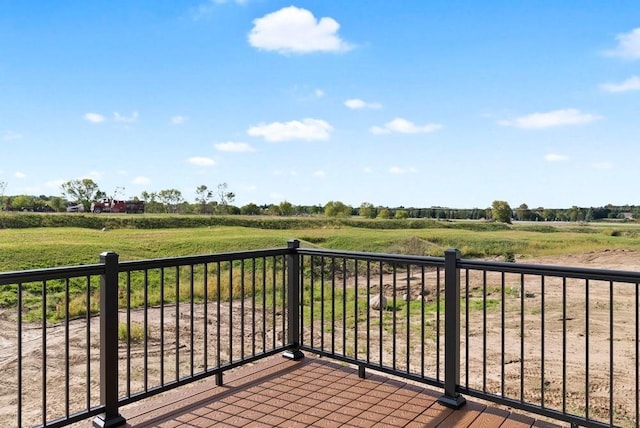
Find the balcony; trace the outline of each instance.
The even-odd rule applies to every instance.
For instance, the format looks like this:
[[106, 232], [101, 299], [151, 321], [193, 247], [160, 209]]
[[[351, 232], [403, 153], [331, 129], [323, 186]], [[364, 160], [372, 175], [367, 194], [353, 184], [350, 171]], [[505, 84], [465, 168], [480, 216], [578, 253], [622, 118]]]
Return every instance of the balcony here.
[[253, 414], [258, 426], [278, 426], [259, 417], [276, 416], [301, 425], [404, 426], [467, 426], [473, 423], [499, 426], [504, 420], [531, 426], [535, 420], [520, 415], [525, 412], [538, 418], [576, 426], [639, 426], [638, 318], [640, 273], [461, 259], [457, 250], [447, 251], [444, 258], [349, 252], [304, 248], [293, 240], [284, 248], [175, 258], [120, 262], [116, 253], [104, 253], [95, 265], [0, 273], [0, 289], [16, 298], [0, 312], [4, 380], [0, 420], [3, 426], [64, 426], [92, 421], [95, 426], [185, 424], [188, 417], [201, 424], [234, 426], [230, 417]]

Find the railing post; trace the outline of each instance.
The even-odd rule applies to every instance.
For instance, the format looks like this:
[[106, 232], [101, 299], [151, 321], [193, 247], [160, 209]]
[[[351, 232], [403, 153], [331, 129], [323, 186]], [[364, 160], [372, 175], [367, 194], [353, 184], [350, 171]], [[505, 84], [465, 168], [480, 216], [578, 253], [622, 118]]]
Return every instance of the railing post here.
[[438, 400], [441, 404], [451, 408], [457, 409], [464, 405], [466, 401], [464, 397], [458, 393], [456, 389], [460, 379], [460, 272], [457, 265], [460, 258], [460, 252], [456, 249], [450, 249], [445, 251], [445, 364], [445, 372], [444, 377], [445, 382], [444, 393]]
[[300, 319], [299, 321], [300, 312], [299, 308], [300, 302], [300, 258], [297, 250], [301, 243], [297, 240], [290, 240], [288, 243], [289, 253], [287, 256], [287, 320], [287, 341], [288, 348], [283, 354], [284, 357], [295, 360], [301, 360], [305, 355], [299, 350], [300, 340]]
[[118, 412], [118, 300], [118, 255], [114, 252], [105, 252], [100, 254], [100, 262], [105, 265], [105, 271], [100, 280], [100, 392], [101, 402], [105, 407], [105, 412], [97, 416], [93, 421], [93, 426], [103, 428], [116, 427], [125, 425], [126, 421]]

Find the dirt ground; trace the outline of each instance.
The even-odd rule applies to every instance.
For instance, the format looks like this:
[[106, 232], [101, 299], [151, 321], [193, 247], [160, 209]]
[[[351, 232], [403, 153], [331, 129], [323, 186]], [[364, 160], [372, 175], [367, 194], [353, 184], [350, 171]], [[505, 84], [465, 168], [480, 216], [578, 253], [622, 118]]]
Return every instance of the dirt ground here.
[[[613, 378], [615, 423], [625, 427], [634, 416], [637, 343], [635, 333], [638, 311], [635, 302], [635, 288], [616, 285], [611, 295], [608, 282], [568, 284], [567, 301], [563, 316], [561, 284], [551, 279], [544, 284], [528, 279], [525, 285], [525, 299], [520, 299], [520, 281], [518, 277], [506, 277], [506, 286], [504, 330], [500, 310], [471, 310], [467, 321], [463, 316], [463, 339], [460, 350], [464, 362], [468, 351], [468, 371], [463, 362], [461, 381], [473, 388], [523, 399], [551, 407], [565, 405], [568, 411], [584, 414], [588, 411], [591, 416], [606, 417], [609, 405], [609, 385]], [[149, 344], [147, 351], [135, 344], [129, 349], [123, 344], [120, 350], [121, 394], [145, 390], [145, 358], [147, 362], [147, 385], [153, 386], [188, 374], [190, 370], [215, 365], [219, 356], [221, 362], [279, 345], [283, 335], [282, 314], [254, 310], [251, 302], [236, 302], [222, 304], [220, 310], [210, 303], [205, 317], [203, 305], [196, 305], [192, 324], [189, 305], [165, 306], [162, 312], [157, 307], [146, 310]], [[48, 325], [43, 338], [42, 324], [23, 324], [21, 377], [22, 385], [23, 427], [43, 422], [40, 410], [44, 405], [48, 410], [48, 417], [59, 417], [67, 411], [64, 404], [69, 395], [69, 413], [99, 404], [99, 319], [94, 317], [87, 323], [85, 319], [71, 321], [66, 337], [64, 325]], [[0, 388], [0, 426], [16, 426], [18, 402], [17, 325], [15, 310], [3, 309], [0, 313], [0, 372], [4, 379]], [[533, 259], [516, 259], [516, 263], [534, 263], [640, 271], [640, 252], [613, 250]], [[369, 350], [375, 360], [380, 338], [378, 326], [372, 327], [369, 335], [365, 335], [363, 321], [355, 321], [360, 343], [356, 348], [338, 343], [336, 349], [349, 354], [366, 352], [362, 344], [369, 340]], [[414, 371], [418, 355], [426, 350], [401, 342], [406, 330], [398, 329], [397, 367]], [[327, 347], [331, 339], [342, 334], [338, 328], [316, 327], [312, 338], [310, 326], [305, 326], [305, 340], [318, 342], [322, 337]], [[436, 367], [433, 347], [426, 352], [425, 374], [443, 378], [443, 361]], [[473, 285], [480, 279], [479, 272], [470, 275], [470, 298], [480, 299], [485, 291]], [[385, 329], [382, 334], [384, 352], [379, 356], [385, 364], [394, 363]], [[611, 367], [609, 310], [612, 300], [614, 311], [613, 367]], [[131, 324], [143, 325], [145, 310], [131, 311]], [[566, 328], [566, 365], [563, 369], [562, 326]], [[249, 321], [257, 327], [250, 330], [240, 330], [243, 321]], [[231, 330], [231, 335], [217, 343], [218, 326], [222, 334]], [[486, 290], [488, 302], [498, 298], [494, 289]], [[568, 371], [563, 396], [562, 369]], [[491, 277], [487, 283], [500, 284], [501, 278]], [[411, 355], [409, 367], [403, 366], [407, 352]], [[67, 392], [64, 386], [66, 377], [73, 379]], [[585, 307], [589, 308], [589, 323], [585, 323]], [[432, 333], [427, 345], [439, 339]], [[126, 385], [127, 371], [133, 381]], [[126, 366], [127, 353], [131, 359], [131, 366]], [[433, 281], [435, 273], [430, 273], [427, 282]], [[384, 276], [385, 285], [392, 279]], [[46, 371], [46, 383], [41, 380]]]

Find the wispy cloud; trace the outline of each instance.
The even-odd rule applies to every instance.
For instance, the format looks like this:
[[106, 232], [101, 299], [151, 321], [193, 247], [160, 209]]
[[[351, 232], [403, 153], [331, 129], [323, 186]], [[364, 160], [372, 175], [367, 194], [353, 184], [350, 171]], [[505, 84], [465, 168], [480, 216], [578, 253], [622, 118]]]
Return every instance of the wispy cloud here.
[[18, 140], [23, 138], [23, 135], [13, 131], [6, 131], [0, 135], [0, 140], [5, 141], [13, 141]]
[[205, 157], [199, 157], [195, 156], [197, 157], [192, 157], [188, 159], [188, 162], [193, 165], [200, 166], [212, 166], [216, 164], [215, 160], [211, 158]]
[[113, 112], [113, 118], [114, 122], [131, 124], [137, 122], [139, 116], [138, 112], [134, 112], [129, 116], [124, 116], [117, 112]]
[[[138, 112], [134, 112], [129, 116], [122, 115], [118, 112], [114, 112], [112, 117], [112, 121], [117, 123], [121, 123], [130, 124], [137, 122], [139, 116]], [[99, 113], [90, 112], [84, 114], [83, 118], [87, 121], [91, 123], [97, 124], [107, 122], [108, 118], [104, 115]]]
[[551, 153], [550, 153], [546, 155], [545, 154], [544, 159], [549, 162], [555, 162], [568, 160], [568, 156], [559, 154]]
[[607, 92], [617, 93], [638, 90], [640, 90], [640, 77], [636, 76], [633, 76], [620, 83], [607, 83], [600, 85], [601, 89]]
[[431, 133], [442, 129], [442, 125], [432, 123], [424, 125], [417, 125], [410, 121], [402, 118], [396, 118], [389, 122], [388, 122], [382, 126], [375, 126], [369, 129], [371, 133], [377, 135], [395, 133], [410, 134], [427, 133]]
[[627, 33], [618, 34], [616, 37], [618, 44], [614, 49], [605, 52], [606, 55], [619, 57], [629, 59], [640, 59], [640, 28], [636, 28]]
[[185, 123], [188, 119], [187, 117], [180, 115], [175, 115], [170, 118], [170, 123], [173, 125], [181, 125]]
[[243, 142], [234, 142], [228, 141], [230, 142], [217, 143], [213, 145], [217, 150], [225, 152], [255, 152], [255, 150], [252, 146], [247, 143]]
[[96, 124], [104, 122], [107, 119], [102, 115], [97, 113], [93, 113], [89, 112], [91, 113], [87, 113], [83, 116], [86, 121]]
[[328, 122], [318, 119], [307, 118], [300, 121], [295, 120], [287, 122], [275, 122], [267, 124], [261, 124], [250, 127], [247, 132], [249, 136], [258, 137], [263, 137], [266, 141], [273, 142], [296, 140], [314, 141], [321, 140], [329, 140], [333, 128]]
[[313, 176], [316, 177], [325, 177], [326, 175], [325, 171], [321, 170], [317, 170], [313, 172]]
[[23, 179], [27, 177], [27, 175], [25, 173], [18, 171], [14, 173], [14, 177], [19, 179]]
[[575, 125], [585, 124], [602, 118], [601, 116], [584, 113], [577, 109], [561, 109], [543, 113], [535, 113], [513, 119], [503, 120], [497, 122], [503, 126], [511, 126], [526, 129], [538, 129], [558, 126]]
[[303, 54], [315, 52], [344, 52], [353, 48], [350, 44], [342, 40], [338, 34], [340, 26], [337, 21], [329, 17], [324, 17], [319, 20], [308, 10], [293, 6], [289, 6], [268, 14], [253, 21], [254, 25], [248, 36], [249, 44], [256, 48], [268, 51], [273, 51], [283, 54]]
[[354, 110], [363, 109], [378, 109], [382, 108], [382, 104], [377, 102], [366, 102], [360, 99], [347, 99], [344, 103], [346, 107]]

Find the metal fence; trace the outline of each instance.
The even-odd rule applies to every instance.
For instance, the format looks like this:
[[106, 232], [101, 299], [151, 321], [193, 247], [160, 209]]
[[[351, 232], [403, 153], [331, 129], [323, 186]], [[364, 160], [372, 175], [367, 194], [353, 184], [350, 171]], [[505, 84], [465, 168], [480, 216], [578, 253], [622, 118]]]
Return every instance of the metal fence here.
[[307, 351], [358, 365], [361, 377], [368, 368], [443, 388], [442, 403], [455, 408], [464, 405], [464, 395], [485, 399], [581, 426], [639, 426], [639, 295], [640, 273], [593, 269], [464, 260], [455, 249], [446, 252], [445, 258], [351, 252], [301, 248], [296, 240], [284, 248], [165, 259], [119, 262], [116, 254], [104, 253], [95, 265], [18, 272], [0, 273], [0, 354], [4, 379], [0, 397], [1, 426], [63, 426], [92, 416], [97, 426], [123, 423], [118, 407], [211, 375], [221, 385], [225, 371], [279, 352], [297, 360]]
[[221, 385], [224, 372], [252, 361], [286, 350], [287, 294], [287, 248], [269, 250], [164, 259], [120, 262], [116, 253], [102, 253], [99, 264], [76, 267], [0, 273], [0, 293], [6, 301], [0, 310], [1, 332], [0, 352], [4, 380], [0, 389], [0, 426], [62, 426], [94, 416], [96, 425], [113, 425], [124, 421], [118, 413], [118, 407], [211, 375]]

